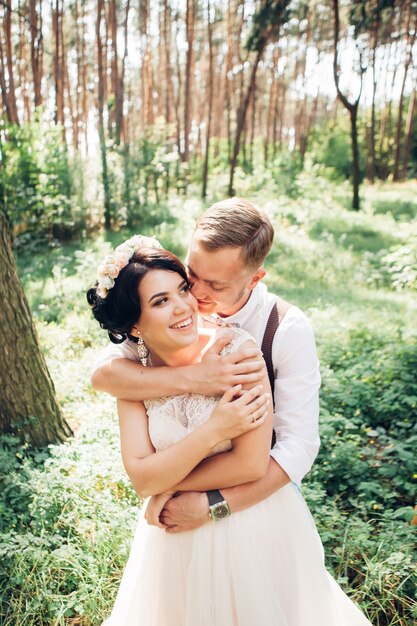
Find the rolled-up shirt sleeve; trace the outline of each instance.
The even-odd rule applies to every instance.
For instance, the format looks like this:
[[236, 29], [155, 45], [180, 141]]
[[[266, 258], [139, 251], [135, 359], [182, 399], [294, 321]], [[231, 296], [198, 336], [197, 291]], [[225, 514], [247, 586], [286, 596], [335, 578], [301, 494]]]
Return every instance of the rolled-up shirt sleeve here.
[[294, 482], [299, 485], [303, 477], [308, 473], [318, 453], [320, 442], [318, 429], [320, 373], [313, 330], [306, 316], [297, 307], [292, 307], [284, 317], [275, 336], [272, 349], [273, 364], [276, 369], [276, 376], [274, 393], [275, 405], [274, 427], [276, 434], [276, 443], [270, 454]]
[[137, 350], [137, 346], [132, 340], [126, 340], [120, 344], [116, 344], [109, 342], [99, 355], [93, 366], [91, 373], [92, 374], [102, 365], [115, 359], [121, 359], [125, 358], [139, 362], [139, 358]]

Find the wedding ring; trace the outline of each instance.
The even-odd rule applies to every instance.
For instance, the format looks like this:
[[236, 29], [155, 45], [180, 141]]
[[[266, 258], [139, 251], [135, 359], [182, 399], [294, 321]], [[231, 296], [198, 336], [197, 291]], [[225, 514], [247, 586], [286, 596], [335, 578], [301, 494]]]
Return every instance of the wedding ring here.
[[256, 423], [256, 418], [254, 414], [252, 412], [251, 415], [253, 424], [255, 421]]

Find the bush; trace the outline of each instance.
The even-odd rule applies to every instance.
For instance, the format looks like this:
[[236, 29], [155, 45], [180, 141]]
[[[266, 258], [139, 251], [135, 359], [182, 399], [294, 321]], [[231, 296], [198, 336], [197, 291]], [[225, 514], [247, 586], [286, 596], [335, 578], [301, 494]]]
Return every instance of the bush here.
[[76, 204], [74, 196], [74, 186], [70, 164], [66, 147], [62, 140], [62, 129], [46, 127], [40, 121], [20, 126], [0, 126], [0, 137], [2, 152], [0, 174], [0, 183], [1, 195], [4, 199], [4, 209], [17, 237], [17, 245], [26, 245], [29, 239], [35, 239], [43, 235], [49, 239], [56, 238], [64, 240], [71, 238], [85, 226], [84, 208]]
[[388, 250], [382, 250], [376, 253], [370, 253], [365, 256], [361, 265], [360, 272], [364, 275], [367, 282], [373, 286], [391, 288], [397, 290], [412, 289], [417, 290], [417, 239], [409, 241], [406, 245], [399, 245], [393, 246]]
[[128, 552], [138, 509], [136, 496], [120, 464], [117, 428], [111, 422], [98, 428], [91, 423], [78, 438], [65, 445], [50, 447], [50, 455], [28, 449], [22, 454], [19, 442], [11, 437], [3, 439], [1, 457], [6, 473], [1, 477], [0, 505], [2, 513], [2, 533], [0, 541], [0, 585], [2, 590], [3, 626], [14, 626], [18, 624], [68, 624], [67, 619], [76, 616], [86, 624], [97, 624], [107, 613], [115, 594]]
[[413, 450], [417, 444], [417, 424], [414, 418], [417, 412], [417, 380], [414, 373], [417, 369], [417, 340], [413, 338], [404, 339], [399, 335], [391, 336], [388, 341], [363, 328], [351, 332], [347, 345], [328, 345], [325, 350], [326, 366], [324, 370], [321, 402], [323, 442], [318, 463], [313, 470], [313, 475], [318, 475], [328, 494], [341, 499], [340, 504], [344, 510], [360, 509], [365, 519], [372, 519], [375, 511], [390, 510], [394, 512], [413, 504], [416, 479]]
[[[314, 164], [320, 164], [328, 168], [328, 172], [333, 180], [348, 179], [352, 176], [352, 152], [350, 132], [350, 123], [347, 115], [327, 125], [311, 132], [310, 137], [308, 153]], [[363, 180], [364, 165], [362, 139], [359, 133], [359, 145], [361, 181]]]

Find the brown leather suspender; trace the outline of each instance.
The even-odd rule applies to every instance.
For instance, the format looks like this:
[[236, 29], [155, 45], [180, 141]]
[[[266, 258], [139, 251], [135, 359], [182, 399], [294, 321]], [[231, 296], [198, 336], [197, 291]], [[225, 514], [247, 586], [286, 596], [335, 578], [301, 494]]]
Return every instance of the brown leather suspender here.
[[280, 321], [276, 302], [271, 310], [266, 326], [262, 342], [261, 348], [266, 365], [270, 384], [273, 396], [274, 391], [275, 375], [272, 359], [272, 346], [274, 337], [280, 322]]
[[[288, 309], [291, 305], [284, 300], [278, 299], [272, 308], [266, 325], [261, 348], [266, 365], [269, 380], [271, 388], [274, 407], [275, 409], [274, 389], [277, 372], [273, 365], [272, 354], [272, 348], [274, 337], [279, 325]], [[273, 430], [272, 437], [271, 448], [273, 448], [276, 442], [276, 437], [275, 430]]]

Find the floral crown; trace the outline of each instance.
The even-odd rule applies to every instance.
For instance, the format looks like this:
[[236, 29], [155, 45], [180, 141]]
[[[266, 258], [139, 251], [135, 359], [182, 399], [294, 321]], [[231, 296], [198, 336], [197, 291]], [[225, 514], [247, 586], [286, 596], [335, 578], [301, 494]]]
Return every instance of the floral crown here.
[[163, 247], [156, 238], [139, 235], [135, 235], [116, 248], [110, 255], [106, 256], [103, 262], [99, 265], [97, 273], [97, 281], [96, 292], [102, 299], [106, 298], [109, 290], [114, 286], [115, 280], [118, 276], [120, 272], [129, 262], [134, 253], [139, 251], [142, 248], [153, 248], [160, 249]]

